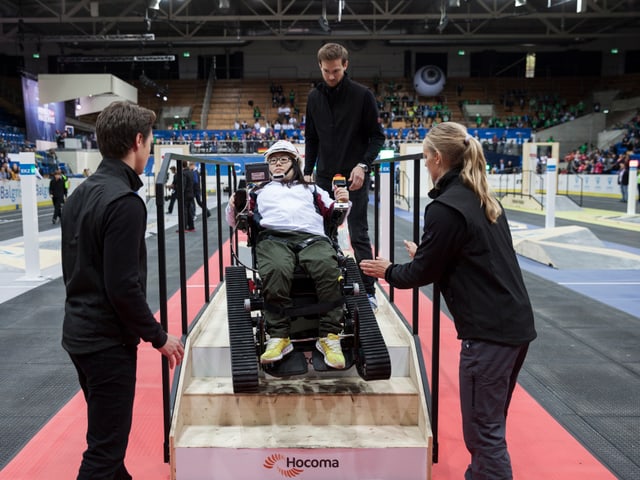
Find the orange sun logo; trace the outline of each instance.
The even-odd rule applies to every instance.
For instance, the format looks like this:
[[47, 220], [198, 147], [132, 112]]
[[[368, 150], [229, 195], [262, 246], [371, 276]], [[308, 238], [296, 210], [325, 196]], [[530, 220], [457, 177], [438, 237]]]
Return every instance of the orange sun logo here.
[[294, 467], [290, 468], [284, 468], [277, 464], [284, 462], [286, 458], [281, 454], [272, 454], [266, 458], [263, 464], [264, 468], [271, 469], [275, 468], [284, 478], [292, 478], [296, 477], [305, 470]]

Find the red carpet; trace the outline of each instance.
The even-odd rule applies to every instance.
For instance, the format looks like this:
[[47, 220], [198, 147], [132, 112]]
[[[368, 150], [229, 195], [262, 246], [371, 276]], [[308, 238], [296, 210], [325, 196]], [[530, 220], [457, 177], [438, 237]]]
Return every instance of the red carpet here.
[[[513, 467], [514, 478], [518, 480], [601, 480], [616, 478], [603, 466], [573, 437], [565, 430], [522, 388], [516, 387], [510, 408], [507, 429], [507, 439]], [[461, 418], [459, 405], [458, 368], [459, 343], [452, 320], [441, 313], [440, 372], [439, 446], [439, 462], [433, 465], [433, 479], [461, 480], [470, 460], [462, 439]], [[419, 332], [429, 376], [431, 371], [431, 315], [432, 303], [426, 296], [422, 295], [420, 301], [420, 323]], [[410, 319], [411, 291], [395, 289], [395, 303], [406, 317]]]
[[[616, 478], [590, 454], [522, 389], [518, 388], [514, 394], [508, 425], [508, 441], [514, 469], [514, 478], [521, 480], [604, 480]], [[63, 480], [75, 478], [85, 445], [86, 407], [82, 397], [79, 393], [63, 408], [49, 422], [0, 473], [0, 480]], [[139, 351], [139, 368], [134, 420], [126, 464], [135, 480], [157, 480], [170, 479], [169, 465], [163, 463], [162, 399], [161, 395], [160, 354], [147, 344], [142, 344]], [[451, 321], [442, 315], [441, 346], [439, 463], [433, 466], [433, 479], [461, 480], [469, 459], [461, 435], [461, 422], [459, 410], [457, 372], [459, 344]], [[424, 295], [421, 299], [421, 320], [420, 333], [429, 371], [431, 344], [431, 303]], [[188, 281], [189, 318], [193, 318], [202, 304], [202, 269]], [[180, 332], [180, 314], [179, 297], [175, 294], [169, 301], [170, 331], [176, 335]], [[396, 303], [408, 318], [411, 303], [409, 291], [396, 290]], [[214, 289], [218, 280], [217, 257], [213, 256], [211, 263], [211, 282]]]

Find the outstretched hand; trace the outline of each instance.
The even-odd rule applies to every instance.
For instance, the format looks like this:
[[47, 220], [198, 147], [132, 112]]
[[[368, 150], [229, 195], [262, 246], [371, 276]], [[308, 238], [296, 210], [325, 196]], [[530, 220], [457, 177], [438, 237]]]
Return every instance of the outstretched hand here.
[[368, 276], [376, 278], [384, 278], [386, 270], [392, 264], [389, 260], [379, 257], [378, 258], [369, 260], [362, 260], [359, 265], [363, 273]]

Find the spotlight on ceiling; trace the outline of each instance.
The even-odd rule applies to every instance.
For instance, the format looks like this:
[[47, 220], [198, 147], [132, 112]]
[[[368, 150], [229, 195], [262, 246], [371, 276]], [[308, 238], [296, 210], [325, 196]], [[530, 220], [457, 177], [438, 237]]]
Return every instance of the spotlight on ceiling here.
[[319, 17], [318, 22], [321, 28], [324, 32], [330, 32], [331, 30], [329, 23], [327, 19], [326, 8], [326, 0], [323, 0], [322, 5], [322, 14], [320, 18]]
[[442, 34], [449, 22], [449, 20], [445, 13], [441, 18], [439, 23], [437, 27], [436, 28], [439, 33]]
[[449, 20], [447, 16], [447, 13], [445, 0], [442, 0], [441, 6], [440, 9], [440, 20], [438, 25], [435, 29], [439, 32], [438, 33], [442, 34], [448, 24]]
[[322, 30], [327, 33], [331, 31], [331, 29], [328, 21], [326, 17], [320, 17], [318, 20], [318, 22]]
[[154, 10], [159, 10], [160, 8], [160, 4], [161, 0], [149, 0], [148, 8]]

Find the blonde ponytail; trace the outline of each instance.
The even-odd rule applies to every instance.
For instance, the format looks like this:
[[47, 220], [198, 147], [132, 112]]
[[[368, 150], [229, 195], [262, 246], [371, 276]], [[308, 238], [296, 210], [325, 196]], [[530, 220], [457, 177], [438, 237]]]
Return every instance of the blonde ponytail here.
[[474, 191], [485, 211], [485, 216], [491, 223], [495, 223], [502, 212], [500, 204], [490, 191], [486, 171], [486, 162], [481, 144], [469, 134], [464, 126], [455, 122], [443, 122], [433, 127], [429, 132], [425, 140], [424, 146], [439, 151], [449, 169], [454, 168], [461, 168], [460, 178], [465, 185]]
[[463, 167], [460, 176], [463, 183], [472, 189], [480, 199], [481, 204], [484, 208], [486, 217], [491, 223], [495, 223], [502, 212], [502, 208], [490, 190], [487, 178], [486, 169], [486, 162], [481, 144], [474, 137], [469, 137], [465, 141], [467, 145], [464, 154]]

